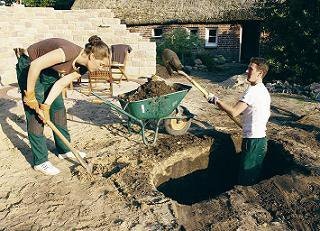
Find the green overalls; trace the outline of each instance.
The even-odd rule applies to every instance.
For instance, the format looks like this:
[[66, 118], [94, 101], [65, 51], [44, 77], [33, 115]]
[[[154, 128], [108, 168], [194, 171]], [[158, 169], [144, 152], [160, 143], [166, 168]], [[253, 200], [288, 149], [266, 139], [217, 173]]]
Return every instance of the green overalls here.
[[260, 180], [263, 161], [265, 157], [267, 150], [267, 138], [243, 138], [242, 145], [242, 150], [241, 154], [239, 174], [238, 179], [238, 183], [241, 185], [252, 185], [256, 183]]
[[[28, 137], [29, 139], [34, 160], [34, 165], [38, 165], [48, 160], [48, 150], [46, 144], [46, 139], [43, 134], [44, 126], [43, 122], [40, 120], [36, 112], [28, 107], [24, 105], [25, 114], [26, 114]], [[36, 82], [35, 86], [35, 90], [36, 98], [39, 103], [43, 103], [47, 97], [51, 89], [54, 84], [59, 78], [59, 74], [52, 69], [49, 68], [44, 70], [40, 73], [39, 77]], [[65, 108], [61, 93], [53, 102], [50, 109], [50, 116], [51, 120], [62, 134], [70, 141], [70, 135], [67, 129], [66, 109]], [[28, 72], [30, 64], [30, 57], [23, 55], [18, 59], [18, 63], [16, 65], [16, 69], [18, 82], [23, 98], [24, 92], [27, 88], [27, 80]], [[60, 154], [65, 153], [71, 151], [54, 133], [54, 138], [56, 146], [57, 153]]]

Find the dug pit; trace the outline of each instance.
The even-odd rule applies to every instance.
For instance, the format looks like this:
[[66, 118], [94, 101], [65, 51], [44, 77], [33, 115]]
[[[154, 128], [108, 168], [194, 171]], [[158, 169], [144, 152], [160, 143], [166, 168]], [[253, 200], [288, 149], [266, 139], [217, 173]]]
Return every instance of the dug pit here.
[[[229, 190], [237, 184], [237, 168], [239, 164], [239, 156], [241, 155], [236, 153], [231, 139], [227, 140], [217, 140], [214, 146], [211, 150], [209, 156], [201, 156], [191, 162], [190, 161], [182, 160], [169, 167], [171, 170], [171, 175], [162, 176], [158, 176], [160, 180], [155, 180], [157, 189], [169, 197], [181, 204], [189, 205], [213, 198], [214, 198], [220, 194]], [[276, 175], [282, 175], [290, 173], [293, 170], [301, 170], [290, 157], [290, 155], [278, 144], [273, 141], [269, 141], [267, 154], [265, 159], [263, 172], [261, 180], [270, 178]]]
[[[167, 197], [173, 199], [175, 215], [186, 230], [229, 230], [241, 226], [241, 217], [250, 217], [257, 226], [262, 225], [274, 228], [288, 228], [302, 230], [306, 227], [318, 227], [320, 206], [319, 205], [319, 193], [320, 185], [314, 182], [314, 177], [308, 169], [296, 163], [289, 152], [284, 149], [283, 145], [273, 140], [268, 141], [268, 151], [264, 163], [263, 173], [260, 182], [251, 186], [237, 186], [237, 169], [239, 161], [239, 155], [238, 151], [239, 142], [235, 143], [235, 139], [227, 134], [216, 136], [209, 153], [203, 153], [192, 159], [188, 158], [182, 159], [163, 168], [162, 173], [158, 171], [153, 180], [154, 186]], [[247, 215], [245, 210], [253, 212]], [[251, 209], [244, 209], [245, 205]], [[228, 227], [221, 225], [226, 223]]]
[[[317, 172], [300, 163], [293, 149], [288, 149], [288, 143], [276, 139], [268, 141], [268, 152], [265, 159], [262, 179], [257, 184], [249, 186], [241, 186], [236, 184], [237, 176], [237, 167], [239, 159], [240, 134], [228, 134], [216, 131], [211, 131], [203, 137], [199, 137], [189, 134], [182, 136], [166, 136], [160, 139], [157, 146], [146, 147], [138, 144], [130, 153], [131, 158], [103, 158], [94, 160], [94, 180], [90, 181], [91, 185], [107, 187], [107, 191], [121, 196], [131, 208], [145, 214], [155, 211], [165, 214], [162, 223], [172, 220], [172, 226], [181, 230], [236, 230], [240, 227], [244, 230], [313, 230], [319, 230], [320, 224], [320, 179]], [[82, 174], [78, 175], [83, 180], [87, 175], [81, 167]]]

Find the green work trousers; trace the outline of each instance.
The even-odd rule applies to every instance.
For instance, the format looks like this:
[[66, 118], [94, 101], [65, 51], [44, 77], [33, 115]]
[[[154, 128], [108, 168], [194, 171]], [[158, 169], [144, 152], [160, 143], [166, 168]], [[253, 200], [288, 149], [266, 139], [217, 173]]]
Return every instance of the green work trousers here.
[[267, 150], [267, 138], [244, 138], [242, 142], [242, 149], [240, 161], [240, 165], [238, 181], [239, 185], [252, 185], [258, 182], [261, 173], [263, 161], [265, 157]]
[[[28, 137], [30, 142], [32, 153], [33, 155], [34, 165], [38, 165], [48, 160], [48, 149], [47, 149], [45, 136], [43, 134], [44, 124], [39, 118], [36, 112], [28, 107], [24, 105], [24, 108], [26, 116]], [[39, 103], [43, 103], [48, 95], [53, 85], [59, 78], [59, 76], [57, 72], [51, 69], [45, 69], [40, 73], [39, 77], [36, 82], [35, 89], [36, 98]], [[70, 136], [67, 127], [66, 111], [61, 93], [53, 102], [50, 108], [50, 116], [51, 120], [55, 125], [60, 132], [70, 141]], [[24, 92], [27, 88], [27, 80], [28, 72], [30, 64], [30, 60], [28, 56], [23, 55], [18, 59], [18, 63], [16, 65], [16, 69], [18, 82], [23, 98]], [[57, 153], [62, 154], [71, 150], [54, 134], [54, 138], [56, 146]]]

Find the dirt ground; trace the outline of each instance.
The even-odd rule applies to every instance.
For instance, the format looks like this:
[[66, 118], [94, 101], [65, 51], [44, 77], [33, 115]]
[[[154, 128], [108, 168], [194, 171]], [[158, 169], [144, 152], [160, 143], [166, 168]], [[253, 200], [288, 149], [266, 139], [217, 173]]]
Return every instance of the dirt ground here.
[[[272, 94], [272, 115], [268, 124], [269, 151], [264, 164], [265, 170], [263, 179], [257, 184], [250, 186], [235, 185], [236, 166], [241, 140], [241, 131], [224, 113], [206, 102], [201, 93], [193, 86], [181, 104], [196, 115], [187, 135], [179, 136], [170, 136], [161, 129], [156, 145], [147, 146], [143, 144], [140, 134], [128, 134], [124, 116], [103, 105], [93, 104], [89, 98], [75, 91], [68, 91], [68, 97], [65, 101], [68, 114], [68, 125], [74, 147], [87, 153], [89, 162], [94, 164], [93, 178], [89, 178], [82, 167], [72, 160], [61, 160], [56, 157], [53, 136], [49, 128], [45, 127], [45, 133], [48, 138], [49, 160], [63, 172], [56, 176], [46, 176], [33, 170], [31, 166], [32, 156], [27, 138], [25, 118], [17, 86], [1, 86], [0, 93], [1, 120], [0, 139], [0, 230], [177, 230], [320, 230], [320, 118], [319, 103], [294, 95]], [[223, 89], [217, 83], [239, 73], [240, 67], [233, 73], [222, 68], [217, 74], [193, 73], [193, 78], [208, 90], [219, 95], [222, 100], [233, 104], [245, 88]], [[168, 81], [189, 84], [185, 78], [178, 76], [167, 77], [161, 66], [156, 73]], [[153, 135], [148, 131], [148, 139]]]

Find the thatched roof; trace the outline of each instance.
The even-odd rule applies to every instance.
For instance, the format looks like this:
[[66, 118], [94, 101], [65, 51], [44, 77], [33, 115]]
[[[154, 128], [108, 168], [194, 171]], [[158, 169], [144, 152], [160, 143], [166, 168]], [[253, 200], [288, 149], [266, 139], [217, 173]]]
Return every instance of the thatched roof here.
[[261, 2], [261, 0], [181, 0], [103, 0], [94, 0], [90, 1], [86, 0], [75, 0], [72, 9], [111, 9], [115, 13], [115, 17], [122, 19], [122, 21], [128, 25], [162, 24], [177, 23], [208, 23], [225, 22], [258, 19], [255, 12], [256, 7], [256, 2]]

